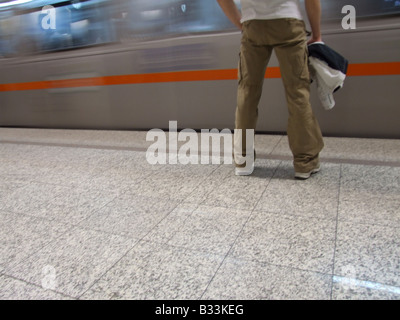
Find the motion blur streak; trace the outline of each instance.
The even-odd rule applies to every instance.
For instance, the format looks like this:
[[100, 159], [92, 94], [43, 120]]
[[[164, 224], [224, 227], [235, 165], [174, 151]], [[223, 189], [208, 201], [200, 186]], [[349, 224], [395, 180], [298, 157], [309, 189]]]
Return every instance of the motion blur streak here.
[[[126, 75], [77, 79], [60, 80], [25, 83], [4, 84], [0, 84], [0, 92], [11, 91], [36, 90], [62, 88], [100, 86], [136, 84], [152, 83], [175, 82], [205, 81], [228, 80], [235, 80], [237, 76], [237, 69], [227, 69], [225, 70], [214, 70], [192, 71], [173, 72], [148, 74]], [[391, 75], [400, 75], [400, 62], [393, 62], [391, 63], [382, 63], [354, 64], [349, 66], [348, 76], [368, 76]], [[266, 79], [281, 78], [280, 72], [278, 67], [272, 67], [267, 70], [265, 77]]]
[[[25, 3], [0, 0], [0, 14], [0, 126], [55, 128], [145, 130], [153, 128], [167, 128], [169, 121], [176, 119], [182, 128], [202, 129], [206, 128], [233, 129], [236, 103], [237, 71], [241, 34], [225, 16], [215, 0], [33, 0]], [[400, 138], [399, 82], [400, 78], [400, 0], [322, 0], [322, 33], [324, 42], [349, 60], [348, 76], [342, 89], [335, 93], [336, 106], [328, 113], [321, 106], [312, 83], [311, 102], [324, 135], [384, 138]], [[265, 89], [260, 102], [258, 132], [285, 133], [287, 124], [287, 109], [277, 58], [273, 54], [265, 78]], [[345, 30], [342, 26], [344, 15], [342, 10], [348, 4], [356, 9], [356, 29]], [[305, 18], [304, 1], [300, 0]], [[47, 5], [53, 10], [42, 10]]]

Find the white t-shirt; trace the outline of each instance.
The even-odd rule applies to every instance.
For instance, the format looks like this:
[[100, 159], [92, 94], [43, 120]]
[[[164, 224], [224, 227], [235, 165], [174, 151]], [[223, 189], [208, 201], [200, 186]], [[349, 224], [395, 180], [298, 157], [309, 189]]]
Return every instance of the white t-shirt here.
[[260, 20], [264, 20], [284, 18], [295, 18], [301, 20], [303, 19], [301, 11], [300, 6], [299, 0], [240, 0], [241, 4], [242, 18], [242, 22], [255, 19]]

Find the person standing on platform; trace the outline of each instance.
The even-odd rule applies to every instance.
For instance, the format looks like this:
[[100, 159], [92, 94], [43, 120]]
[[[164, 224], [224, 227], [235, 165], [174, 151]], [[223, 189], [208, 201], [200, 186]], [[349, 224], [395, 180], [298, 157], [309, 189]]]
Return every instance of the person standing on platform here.
[[[307, 41], [307, 35], [305, 23], [302, 16], [299, 0], [241, 0], [241, 12], [233, 0], [217, 0], [220, 6], [230, 21], [242, 31], [242, 35], [238, 73], [239, 74], [235, 123], [235, 131], [246, 132], [247, 128], [255, 130], [258, 118], [258, 107], [262, 92], [265, 74], [273, 49], [278, 59], [285, 91], [289, 114], [287, 129], [289, 145], [293, 155], [293, 163], [295, 171], [295, 179], [307, 179], [313, 174], [319, 172], [320, 168], [319, 155], [324, 146], [323, 138], [318, 122], [313, 113], [310, 102], [310, 79], [308, 67], [308, 44], [322, 41], [320, 24], [321, 16], [321, 7], [320, 0], [305, 0], [305, 6], [312, 33], [311, 39]], [[245, 134], [234, 137], [234, 145], [235, 175], [251, 175], [254, 169], [254, 160], [249, 164], [241, 163], [235, 159], [246, 157], [246, 152], [256, 152], [246, 147]]]

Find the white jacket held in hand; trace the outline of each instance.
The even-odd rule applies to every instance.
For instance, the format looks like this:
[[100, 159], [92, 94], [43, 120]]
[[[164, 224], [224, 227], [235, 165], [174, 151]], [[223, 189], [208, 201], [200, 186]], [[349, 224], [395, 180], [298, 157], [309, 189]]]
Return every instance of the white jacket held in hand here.
[[311, 43], [308, 47], [309, 53], [309, 67], [311, 80], [315, 82], [317, 87], [318, 96], [323, 106], [327, 110], [332, 109], [335, 105], [335, 101], [333, 97], [333, 93], [342, 88], [347, 75], [348, 62], [345, 58], [322, 42]]

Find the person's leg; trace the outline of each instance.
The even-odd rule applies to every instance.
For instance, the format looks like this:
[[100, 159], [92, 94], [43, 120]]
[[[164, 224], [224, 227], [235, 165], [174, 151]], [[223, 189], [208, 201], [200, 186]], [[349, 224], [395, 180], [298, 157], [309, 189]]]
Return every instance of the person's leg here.
[[[234, 149], [235, 159], [242, 157], [246, 157], [246, 150], [250, 152], [254, 152], [246, 143], [246, 129], [251, 129], [255, 130], [258, 118], [258, 107], [261, 96], [265, 73], [272, 51], [272, 47], [265, 45], [265, 41], [262, 30], [266, 26], [260, 21], [250, 21], [244, 23], [240, 54], [240, 59], [238, 67], [238, 75], [239, 79], [237, 97], [237, 104], [235, 122], [235, 131], [242, 134], [235, 134], [234, 143]], [[235, 162], [237, 167], [242, 167], [246, 164]]]
[[319, 168], [319, 154], [324, 145], [320, 127], [313, 113], [310, 102], [310, 82], [308, 66], [308, 56], [306, 32], [304, 22], [296, 19], [280, 19], [272, 22], [279, 24], [276, 29], [281, 30], [280, 34], [274, 35], [282, 40], [274, 47], [279, 63], [287, 99], [289, 115], [287, 131], [290, 147], [294, 157], [294, 167], [296, 173], [307, 173], [315, 171]]

